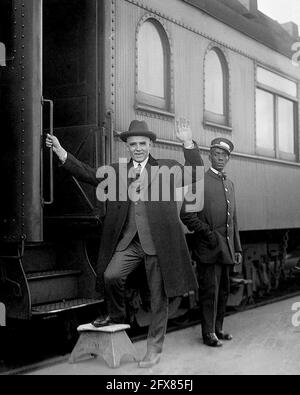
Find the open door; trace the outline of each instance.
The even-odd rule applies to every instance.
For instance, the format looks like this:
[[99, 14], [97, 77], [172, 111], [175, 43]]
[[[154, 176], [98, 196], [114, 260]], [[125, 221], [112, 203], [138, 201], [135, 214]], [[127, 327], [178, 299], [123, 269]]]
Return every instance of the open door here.
[[1, 72], [0, 93], [1, 139], [0, 175], [3, 186], [0, 196], [0, 300], [6, 304], [8, 319], [26, 320], [35, 317], [46, 317], [63, 312], [99, 305], [102, 301], [95, 289], [96, 277], [88, 255], [85, 241], [86, 231], [76, 238], [65, 232], [61, 222], [66, 223], [72, 230], [74, 222], [83, 225], [99, 224], [95, 189], [78, 182], [58, 166], [52, 152], [45, 147], [45, 133], [50, 130], [56, 134], [67, 150], [92, 166], [97, 166], [101, 149], [99, 135], [99, 114], [98, 82], [99, 26], [98, 19], [100, 12], [97, 0], [0, 0], [0, 41], [7, 44], [7, 67]]
[[[55, 134], [67, 151], [91, 166], [96, 168], [101, 162], [101, 127], [99, 119], [99, 112], [101, 108], [101, 96], [99, 96], [99, 76], [101, 72], [101, 61], [102, 57], [101, 40], [102, 2], [95, 0], [44, 0], [43, 21], [43, 92], [44, 98], [53, 101], [53, 115], [50, 110], [52, 103], [46, 101], [44, 107], [44, 128], [45, 132], [53, 124]], [[97, 222], [101, 213], [101, 207], [97, 206], [95, 188], [84, 183], [80, 183], [64, 171], [54, 159], [54, 176], [51, 169], [49, 154], [46, 149], [44, 160], [44, 194], [52, 204], [45, 206], [46, 220], [52, 230], [64, 224], [68, 226], [93, 223]], [[53, 203], [51, 197], [52, 177], [54, 177], [53, 187]]]

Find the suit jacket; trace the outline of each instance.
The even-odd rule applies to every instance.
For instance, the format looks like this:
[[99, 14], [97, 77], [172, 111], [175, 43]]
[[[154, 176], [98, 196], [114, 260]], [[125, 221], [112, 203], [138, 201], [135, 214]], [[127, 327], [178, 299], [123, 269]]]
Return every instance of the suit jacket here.
[[190, 231], [194, 232], [193, 245], [193, 253], [196, 260], [201, 263], [208, 264], [213, 264], [217, 263], [226, 264], [235, 264], [235, 253], [242, 251], [240, 240], [238, 227], [234, 185], [232, 181], [228, 179], [224, 180], [210, 169], [205, 173], [204, 182], [204, 207], [202, 212], [192, 213], [185, 212], [185, 203], [181, 211], [181, 219]]
[[[149, 200], [144, 202], [144, 209], [147, 216], [149, 228], [161, 269], [167, 297], [179, 296], [197, 288], [198, 284], [192, 267], [190, 255], [188, 250], [184, 233], [179, 218], [176, 199], [173, 192], [176, 186], [180, 187], [186, 183], [182, 180], [183, 166], [176, 161], [163, 159], [157, 160], [150, 156], [146, 167], [148, 175], [151, 174], [151, 179], [144, 191], [151, 195], [151, 190], [158, 179], [161, 188], [163, 181], [159, 177], [159, 171], [164, 165], [168, 168], [176, 167], [178, 171], [170, 180], [170, 201], [162, 201], [161, 196], [155, 201]], [[97, 267], [98, 284], [103, 278], [103, 274], [113, 255], [121, 239], [128, 216], [131, 201], [128, 196], [124, 199], [119, 199], [119, 193], [117, 193], [117, 200], [107, 200], [106, 213], [103, 225]], [[79, 180], [98, 186], [100, 181], [96, 176], [96, 170], [79, 161], [69, 153], [67, 159], [63, 167]], [[193, 182], [196, 181], [196, 166], [203, 166], [203, 162], [197, 147], [193, 149], [184, 149], [186, 164], [193, 167]], [[123, 184], [120, 174], [119, 163], [111, 164], [116, 171], [116, 188]], [[128, 173], [133, 164], [130, 161], [127, 165]]]

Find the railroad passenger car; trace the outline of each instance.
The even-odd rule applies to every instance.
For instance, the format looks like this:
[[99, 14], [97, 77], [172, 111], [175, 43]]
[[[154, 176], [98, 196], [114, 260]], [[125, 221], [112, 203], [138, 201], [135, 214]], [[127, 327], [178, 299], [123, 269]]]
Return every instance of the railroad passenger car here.
[[[104, 207], [97, 201], [94, 189], [67, 175], [44, 146], [45, 132], [56, 133], [65, 148], [81, 160], [96, 167], [127, 156], [124, 147], [118, 138], [119, 133], [126, 130], [132, 119], [145, 120], [158, 137], [153, 156], [182, 160], [181, 148], [174, 135], [174, 120], [176, 116], [184, 116], [190, 119], [195, 139], [200, 147], [207, 166], [210, 141], [219, 135], [232, 139], [235, 149], [228, 170], [236, 186], [239, 222], [244, 252], [244, 262], [235, 278], [229, 304], [238, 306], [286, 285], [292, 278], [297, 291], [297, 269], [300, 227], [299, 90], [300, 69], [292, 61], [292, 44], [300, 40], [296, 25], [292, 23], [281, 25], [260, 12], [254, 0], [0, 0], [0, 42], [6, 46], [6, 61], [0, 65], [1, 132], [0, 273], [0, 299], [5, 305], [8, 319], [28, 320], [53, 317], [70, 312], [101, 308], [105, 295], [95, 291], [94, 264], [100, 237]], [[129, 309], [141, 325], [147, 325], [147, 315], [133, 281], [128, 290]], [[176, 300], [172, 301], [171, 315], [176, 317], [190, 308], [197, 307], [197, 294], [188, 294], [183, 301], [184, 307]], [[147, 291], [143, 290], [141, 298], [147, 300]]]

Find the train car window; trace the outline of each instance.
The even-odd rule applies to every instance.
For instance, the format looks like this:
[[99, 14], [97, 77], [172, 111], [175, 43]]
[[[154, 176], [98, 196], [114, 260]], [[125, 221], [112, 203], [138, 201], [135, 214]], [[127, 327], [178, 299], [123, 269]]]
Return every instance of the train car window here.
[[298, 103], [297, 96], [297, 84], [289, 79], [272, 72], [261, 67], [257, 67], [257, 74], [256, 105], [256, 149], [258, 154], [290, 161], [297, 161], [297, 136], [296, 132], [297, 128], [297, 107]]
[[144, 22], [139, 31], [138, 36], [138, 46], [137, 50], [138, 62], [137, 100], [138, 104], [142, 104], [147, 105], [168, 111], [170, 110], [170, 48], [167, 35], [164, 29], [156, 19], [149, 19]]
[[295, 150], [295, 140], [294, 136], [295, 134], [294, 113], [294, 104], [292, 101], [279, 97], [278, 100], [278, 126], [279, 144], [279, 148], [280, 152], [291, 153], [289, 154], [294, 154]]
[[257, 67], [257, 81], [274, 89], [291, 96], [295, 98], [297, 97], [297, 84], [294, 82], [288, 79], [284, 78], [279, 75], [269, 71], [261, 67]]
[[0, 42], [0, 66], [2, 67], [6, 66], [6, 48], [4, 43]]
[[274, 95], [262, 90], [257, 89], [256, 100], [256, 113], [257, 129], [256, 142], [257, 146], [263, 149], [270, 150], [270, 155], [275, 155], [274, 125], [275, 124], [274, 105]]
[[205, 113], [204, 115], [205, 121], [212, 122], [223, 125], [228, 126], [229, 121], [228, 117], [229, 101], [229, 75], [227, 61], [219, 48], [212, 48], [207, 54], [205, 60]]

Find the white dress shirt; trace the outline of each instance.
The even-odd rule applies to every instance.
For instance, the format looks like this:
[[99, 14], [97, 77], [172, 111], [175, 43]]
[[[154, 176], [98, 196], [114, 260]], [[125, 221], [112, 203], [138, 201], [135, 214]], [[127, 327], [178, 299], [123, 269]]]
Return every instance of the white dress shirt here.
[[141, 173], [142, 173], [145, 167], [146, 166], [149, 159], [149, 155], [144, 161], [140, 163], [135, 161], [136, 160], [133, 160], [133, 164], [135, 169], [139, 166], [137, 165], [141, 165]]
[[220, 172], [212, 167], [210, 168], [212, 172], [213, 171], [215, 174], [219, 175]]

